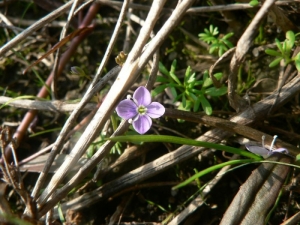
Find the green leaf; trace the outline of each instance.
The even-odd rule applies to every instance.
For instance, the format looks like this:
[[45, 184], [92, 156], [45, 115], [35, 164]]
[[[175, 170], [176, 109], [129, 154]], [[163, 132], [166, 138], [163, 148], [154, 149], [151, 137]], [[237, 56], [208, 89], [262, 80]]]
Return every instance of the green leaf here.
[[201, 103], [202, 107], [204, 111], [207, 115], [211, 115], [212, 113], [212, 108], [210, 104], [204, 96], [199, 96]]
[[193, 86], [198, 86], [203, 84], [203, 80], [199, 80], [201, 81], [195, 81], [193, 84]]
[[188, 83], [190, 82], [188, 82], [191, 76], [191, 69], [189, 65], [186, 70], [184, 80], [184, 84]]
[[190, 91], [191, 92], [198, 95], [202, 95], [203, 93], [203, 91], [197, 89], [191, 88]]
[[183, 85], [174, 73], [170, 72], [170, 76], [178, 85], [183, 87]]
[[193, 110], [194, 112], [198, 112], [199, 108], [201, 103], [200, 98], [197, 98], [197, 99], [194, 104]]
[[296, 156], [296, 160], [295, 161], [297, 165], [300, 165], [300, 154], [297, 154]]
[[283, 46], [282, 45], [278, 39], [276, 38], [275, 37], [275, 42], [278, 48], [283, 55], [284, 53]]
[[180, 98], [184, 96], [184, 93], [182, 93], [178, 95], [177, 94], [176, 99], [175, 97], [173, 102], [179, 101]]
[[[203, 89], [204, 88], [211, 86], [213, 83], [211, 79], [212, 78], [207, 77], [204, 81], [203, 85]], [[213, 75], [217, 80], [220, 80], [221, 76], [222, 78], [222, 73], [217, 73]]]
[[209, 79], [209, 74], [208, 70], [205, 70], [203, 74], [203, 78], [204, 82], [208, 77]]
[[186, 99], [185, 95], [182, 95], [182, 106], [185, 107], [186, 105]]
[[295, 58], [295, 65], [299, 73], [300, 71], [300, 53], [298, 53]]
[[249, 5], [253, 7], [257, 6], [259, 4], [258, 0], [253, 0], [249, 2]]
[[170, 73], [175, 73], [177, 64], [177, 60], [175, 59], [174, 59], [171, 65]]
[[175, 73], [177, 62], [176, 58], [174, 61], [173, 59], [173, 62], [171, 66], [171, 71], [170, 69], [169, 75], [173, 80], [181, 86], [183, 86], [179, 79], [177, 77]]
[[295, 65], [298, 71], [299, 73], [300, 71], [300, 60], [295, 60]]
[[212, 34], [214, 30], [214, 28], [212, 24], [209, 26], [209, 33]]
[[280, 58], [277, 58], [270, 63], [269, 66], [271, 68], [277, 66], [283, 58], [282, 57], [278, 57]]
[[[217, 35], [219, 33], [218, 28], [219, 27], [215, 27], [213, 30], [213, 32], [211, 32], [213, 36]], [[213, 28], [212, 24], [211, 27]]]
[[216, 49], [217, 51], [218, 47], [215, 45], [211, 45], [210, 49], [209, 50], [210, 55], [211, 54], [215, 52]]
[[271, 49], [267, 49], [266, 48], [265, 53], [272, 56], [281, 56], [283, 55], [279, 52]]
[[174, 87], [178, 87], [178, 85], [174, 83], [170, 83], [162, 85], [161, 85], [152, 90], [151, 93], [152, 97], [154, 97], [163, 92], [166, 88], [171, 87], [169, 88]]
[[229, 33], [224, 36], [223, 36], [222, 40], [224, 41], [234, 35], [234, 34], [235, 33], [231, 32]]
[[166, 78], [162, 76], [157, 76], [156, 81], [156, 82], [167, 83], [170, 81]]
[[285, 41], [282, 43], [283, 55], [287, 55], [286, 54], [288, 51], [286, 45], [287, 47], [287, 41]]
[[218, 72], [220, 73], [215, 73], [213, 76], [218, 80], [220, 80], [221, 79], [223, 75], [222, 72]]
[[223, 41], [226, 45], [227, 46], [230, 48], [234, 47], [233, 46], [233, 45], [230, 41], [226, 40], [223, 40]]
[[178, 110], [189, 111], [190, 111], [191, 107], [192, 107], [192, 105], [191, 101], [187, 100], [185, 105], [184, 107], [182, 103], [178, 106]]
[[164, 85], [162, 85], [157, 87], [151, 91], [151, 96], [154, 97], [163, 92], [168, 85], [166, 84]]
[[227, 88], [228, 87], [224, 86], [219, 88], [212, 87], [205, 90], [205, 94], [207, 94], [207, 95], [216, 97], [221, 96], [227, 93]]
[[195, 86], [196, 79], [195, 76], [197, 74], [193, 73], [189, 78], [186, 83], [187, 84], [192, 84], [192, 86]]
[[198, 98], [198, 96], [197, 96], [191, 92], [189, 92], [189, 96], [193, 99], [194, 103]]
[[177, 96], [177, 92], [175, 88], [174, 87], [170, 87], [171, 92], [174, 98], [178, 97]]
[[167, 76], [169, 76], [169, 72], [164, 65], [160, 62], [159, 63], [159, 71], [163, 74]]
[[287, 47], [287, 51], [289, 51], [293, 48], [295, 41], [295, 36], [294, 32], [290, 31], [287, 31], [286, 34], [286, 39], [289, 41], [286, 41], [287, 44], [286, 49]]
[[222, 46], [220, 46], [218, 53], [218, 55], [220, 58], [227, 49], [224, 45], [224, 47]]

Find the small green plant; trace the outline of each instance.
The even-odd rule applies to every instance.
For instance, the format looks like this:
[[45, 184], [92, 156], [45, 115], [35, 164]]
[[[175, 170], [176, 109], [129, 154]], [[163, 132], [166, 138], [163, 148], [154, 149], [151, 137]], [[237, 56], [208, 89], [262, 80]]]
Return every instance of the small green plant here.
[[228, 39], [235, 34], [231, 32], [227, 34], [222, 37], [221, 35], [217, 36], [219, 34], [218, 27], [213, 27], [215, 26], [211, 25], [210, 24], [209, 29], [204, 28], [204, 33], [200, 33], [199, 35], [199, 39], [205, 42], [210, 45], [209, 54], [210, 52], [210, 54], [215, 52], [218, 51], [218, 55], [221, 56], [229, 49], [233, 47], [233, 45]]
[[[200, 104], [207, 115], [212, 115], [212, 108], [206, 96], [216, 97], [224, 95], [227, 91], [227, 87], [223, 85], [221, 88], [211, 87], [213, 83], [209, 76], [208, 71], [205, 71], [203, 75], [202, 80], [198, 80], [195, 73], [192, 73], [190, 66], [187, 68], [185, 73], [184, 80], [180, 81], [178, 77], [175, 73], [177, 62], [178, 61], [174, 60], [169, 71], [166, 68], [161, 62], [159, 65], [159, 69], [161, 73], [166, 76], [157, 76], [157, 82], [163, 83], [152, 91], [152, 95], [155, 96], [162, 92], [168, 87], [171, 93], [174, 98], [174, 102], [179, 100], [180, 104], [178, 109], [186, 111], [191, 111], [195, 112], [199, 111]], [[222, 73], [213, 74], [218, 81], [222, 77]]]
[[299, 34], [295, 35], [293, 31], [287, 31], [286, 34], [286, 39], [281, 43], [276, 37], [275, 42], [277, 47], [279, 51], [278, 51], [271, 49], [267, 49], [265, 50], [266, 54], [277, 57], [269, 64], [269, 67], [272, 67], [271, 68], [276, 66], [281, 62], [279, 61], [283, 60], [285, 66], [294, 61], [296, 67], [299, 72], [300, 70], [300, 53], [298, 53], [295, 57], [291, 58], [291, 53], [294, 46], [296, 37]]

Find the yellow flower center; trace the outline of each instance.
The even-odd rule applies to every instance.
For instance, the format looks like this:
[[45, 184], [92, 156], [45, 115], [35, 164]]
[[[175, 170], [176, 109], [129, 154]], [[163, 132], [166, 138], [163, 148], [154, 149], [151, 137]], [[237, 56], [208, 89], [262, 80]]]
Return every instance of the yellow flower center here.
[[147, 108], [141, 105], [141, 106], [138, 107], [137, 112], [141, 115], [145, 115], [147, 112]]

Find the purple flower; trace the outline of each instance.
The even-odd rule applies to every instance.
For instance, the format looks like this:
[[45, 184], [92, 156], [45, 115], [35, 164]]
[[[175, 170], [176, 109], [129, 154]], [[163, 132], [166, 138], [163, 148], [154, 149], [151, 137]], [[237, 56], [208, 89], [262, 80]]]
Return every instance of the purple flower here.
[[281, 153], [285, 153], [287, 154], [289, 153], [287, 149], [286, 148], [282, 148], [274, 149], [275, 142], [277, 138], [277, 135], [275, 135], [271, 144], [271, 145], [270, 149], [266, 148], [264, 144], [265, 137], [263, 134], [262, 139], [262, 147], [253, 145], [254, 146], [249, 145], [245, 145], [247, 149], [248, 150], [253, 153], [256, 154], [260, 155], [264, 158], [266, 158], [273, 154], [273, 153], [277, 152]]
[[151, 118], [158, 118], [162, 116], [165, 112], [165, 107], [157, 102], [151, 102], [151, 96], [149, 91], [145, 87], [141, 86], [142, 87], [137, 88], [133, 95], [133, 99], [129, 95], [126, 100], [121, 101], [116, 108], [117, 114], [122, 118], [129, 121], [127, 122], [132, 122], [134, 128], [138, 133], [143, 134], [147, 132], [150, 128], [152, 124]]

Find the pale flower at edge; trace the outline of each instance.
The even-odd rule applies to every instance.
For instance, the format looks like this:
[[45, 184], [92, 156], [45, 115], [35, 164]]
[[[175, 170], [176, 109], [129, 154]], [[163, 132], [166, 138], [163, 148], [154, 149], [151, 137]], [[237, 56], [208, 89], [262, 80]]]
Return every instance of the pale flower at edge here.
[[165, 112], [165, 107], [161, 104], [157, 102], [151, 102], [151, 96], [149, 91], [145, 87], [141, 86], [142, 87], [137, 88], [133, 95], [133, 98], [127, 99], [121, 101], [116, 108], [117, 115], [126, 120], [132, 121], [133, 128], [139, 133], [142, 134], [146, 133], [150, 128], [152, 124], [152, 118], [158, 118], [162, 116]]

